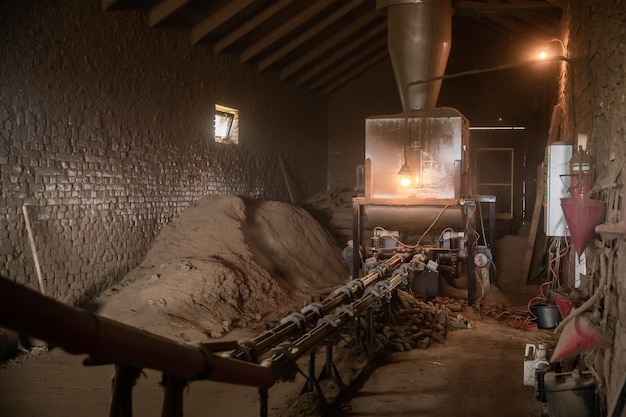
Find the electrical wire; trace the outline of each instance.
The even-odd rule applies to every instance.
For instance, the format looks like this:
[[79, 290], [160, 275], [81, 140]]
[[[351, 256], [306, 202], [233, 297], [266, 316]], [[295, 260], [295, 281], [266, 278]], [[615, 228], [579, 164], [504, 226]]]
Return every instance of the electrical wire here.
[[482, 206], [480, 202], [478, 202], [478, 208], [480, 221], [481, 225], [481, 229], [483, 242], [486, 248], [488, 245], [488, 244], [486, 240], [486, 236], [484, 222], [482, 210]]
[[447, 208], [448, 208], [453, 204], [451, 203], [447, 203], [449, 204], [445, 205], [435, 219], [424, 233], [421, 235], [416, 244], [416, 246], [420, 244], [421, 241], [434, 226], [439, 219], [443, 214]]
[[[421, 241], [434, 226], [443, 214], [447, 208], [449, 208], [453, 203], [449, 203], [443, 207], [435, 219], [417, 241], [416, 244], [412, 245], [402, 242], [381, 226], [376, 226], [374, 229], [374, 233], [379, 230], [384, 232], [390, 237], [399, 245], [403, 247], [411, 249], [415, 249], [419, 247]], [[449, 227], [443, 230], [440, 235], [438, 240], [441, 240], [441, 238], [446, 231], [454, 231]]]
[[[549, 265], [549, 269], [552, 279], [541, 284], [539, 288], [539, 295], [530, 299], [527, 305], [527, 309], [531, 316], [537, 319], [536, 315], [532, 313], [530, 307], [535, 301], [539, 301], [541, 303], [548, 303], [550, 295], [545, 292], [544, 291], [546, 287], [552, 288], [555, 284], [559, 286], [559, 277], [553, 265], [562, 258], [569, 252], [570, 247], [567, 236], [562, 238], [565, 243], [565, 248], [562, 252], [560, 249], [561, 243], [561, 237], [553, 241], [549, 249], [549, 254], [556, 254], [553, 259], [550, 260]], [[556, 250], [552, 252], [552, 246], [556, 246]]]

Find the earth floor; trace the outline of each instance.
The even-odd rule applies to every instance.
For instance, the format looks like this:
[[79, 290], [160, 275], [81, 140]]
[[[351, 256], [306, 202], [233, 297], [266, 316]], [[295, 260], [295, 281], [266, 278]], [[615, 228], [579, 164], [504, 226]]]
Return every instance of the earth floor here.
[[[491, 318], [476, 317], [468, 307], [463, 314], [475, 321], [474, 329], [449, 332], [445, 343], [432, 345], [427, 349], [416, 349], [406, 352], [383, 352], [363, 372], [354, 385], [326, 414], [331, 417], [358, 416], [468, 416], [487, 416], [540, 417], [545, 405], [534, 399], [534, 388], [523, 384], [524, 347], [526, 343], [550, 342], [552, 335], [548, 330], [526, 331], [504, 325]], [[0, 417], [56, 417], [75, 415], [108, 416], [113, 366], [86, 367], [81, 364], [84, 357], [70, 355], [57, 348], [47, 351], [36, 349], [4, 364], [0, 369]], [[212, 382], [192, 382], [184, 394], [184, 415], [188, 417], [201, 416], [259, 416], [259, 404], [256, 389]], [[134, 417], [161, 415], [163, 391], [160, 385], [160, 374], [147, 369], [133, 390]], [[297, 397], [305, 380], [299, 375], [295, 382], [280, 382], [269, 390], [269, 416], [276, 416], [289, 399]], [[247, 338], [247, 334], [233, 334], [234, 338]], [[303, 410], [300, 416], [312, 415]]]

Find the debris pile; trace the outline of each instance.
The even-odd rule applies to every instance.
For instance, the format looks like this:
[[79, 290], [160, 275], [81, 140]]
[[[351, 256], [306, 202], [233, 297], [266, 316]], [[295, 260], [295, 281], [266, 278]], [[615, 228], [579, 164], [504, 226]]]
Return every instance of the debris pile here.
[[174, 340], [199, 342], [221, 337], [235, 328], [251, 328], [277, 314], [320, 290], [342, 284], [348, 275], [348, 268], [341, 256], [341, 251], [334, 243], [328, 232], [303, 209], [283, 202], [247, 200], [232, 196], [222, 197], [206, 197], [186, 209], [174, 221], [163, 228], [142, 263], [117, 284], [92, 302], [93, 309], [104, 316]]
[[447, 337], [448, 331], [474, 328], [472, 323], [461, 314], [466, 304], [465, 300], [442, 297], [438, 297], [431, 301], [420, 301], [404, 291], [397, 290], [400, 309], [394, 312], [392, 324], [384, 324], [378, 332], [378, 343], [385, 349], [398, 352], [407, 351], [414, 348], [427, 349], [433, 342], [443, 343]]

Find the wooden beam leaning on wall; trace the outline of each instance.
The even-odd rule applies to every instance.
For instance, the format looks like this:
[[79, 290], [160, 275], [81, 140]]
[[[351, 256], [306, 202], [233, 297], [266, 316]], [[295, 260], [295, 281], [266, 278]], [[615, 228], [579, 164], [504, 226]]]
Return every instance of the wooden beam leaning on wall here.
[[117, 3], [119, 3], [120, 0], [102, 0], [102, 10], [105, 11], [109, 10], [111, 8]]
[[149, 23], [150, 27], [154, 27], [163, 21], [190, 2], [192, 0], [167, 0], [159, 3], [150, 9], [149, 16]]

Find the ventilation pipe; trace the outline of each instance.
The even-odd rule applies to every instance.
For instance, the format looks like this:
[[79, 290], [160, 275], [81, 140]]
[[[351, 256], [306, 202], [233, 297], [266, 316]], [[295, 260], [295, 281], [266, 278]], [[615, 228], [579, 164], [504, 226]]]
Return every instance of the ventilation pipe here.
[[451, 0], [378, 0], [377, 9], [385, 12], [388, 17], [388, 48], [404, 113], [412, 110], [433, 109], [436, 105], [441, 85], [441, 80], [424, 83], [417, 83], [436, 77], [443, 77], [451, 46], [452, 6]]

